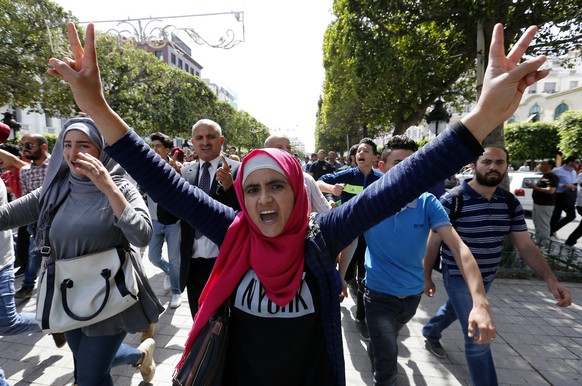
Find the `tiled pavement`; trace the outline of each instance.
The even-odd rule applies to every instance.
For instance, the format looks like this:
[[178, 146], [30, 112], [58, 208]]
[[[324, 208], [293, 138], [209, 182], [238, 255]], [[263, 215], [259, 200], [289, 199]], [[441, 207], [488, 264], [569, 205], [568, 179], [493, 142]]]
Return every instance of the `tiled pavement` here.
[[[556, 308], [544, 283], [537, 280], [496, 279], [489, 296], [499, 336], [492, 347], [500, 384], [505, 385], [582, 385], [582, 306], [582, 283], [567, 283], [574, 296], [574, 305], [567, 309]], [[463, 341], [458, 323], [453, 324], [444, 334], [442, 342], [448, 353], [448, 358], [443, 360], [434, 357], [424, 349], [424, 341], [420, 333], [421, 327], [446, 299], [440, 275], [436, 274], [437, 293], [434, 298], [423, 297], [416, 316], [402, 329], [399, 347], [399, 385], [470, 385], [463, 352]], [[12, 386], [37, 385], [72, 385], [72, 355], [66, 347], [59, 349], [55, 347], [51, 337], [35, 334], [0, 338], [0, 364]], [[157, 345], [155, 356], [158, 367], [152, 385], [169, 385], [173, 369], [180, 356], [192, 320], [187, 305], [187, 297], [183, 295], [183, 305], [177, 309], [167, 309], [156, 326], [155, 338]], [[348, 297], [342, 304], [342, 318], [347, 381], [347, 385], [372, 385], [371, 365], [352, 316], [355, 311], [353, 299]], [[130, 367], [113, 369], [115, 385], [141, 385], [141, 376]], [[171, 295], [162, 290], [163, 276], [159, 270], [151, 265], [145, 257], [144, 262], [152, 284], [166, 307]], [[34, 311], [36, 301], [32, 299], [18, 307], [24, 311]], [[139, 335], [130, 335], [125, 342], [135, 345], [139, 345]], [[17, 279], [17, 289], [21, 280]]]

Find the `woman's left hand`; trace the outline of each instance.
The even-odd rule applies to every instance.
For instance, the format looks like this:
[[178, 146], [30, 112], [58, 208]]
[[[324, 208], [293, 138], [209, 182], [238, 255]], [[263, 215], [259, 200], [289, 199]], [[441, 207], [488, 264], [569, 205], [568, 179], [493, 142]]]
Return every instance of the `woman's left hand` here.
[[115, 185], [108, 171], [98, 159], [87, 153], [78, 153], [76, 162], [77, 164], [76, 171], [90, 179], [101, 192], [106, 193], [116, 186]]

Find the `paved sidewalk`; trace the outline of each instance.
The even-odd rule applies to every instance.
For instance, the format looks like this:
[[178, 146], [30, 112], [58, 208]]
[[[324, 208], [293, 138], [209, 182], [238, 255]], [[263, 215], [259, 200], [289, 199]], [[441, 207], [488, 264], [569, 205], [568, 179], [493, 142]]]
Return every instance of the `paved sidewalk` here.
[[[582, 306], [582, 283], [567, 283], [574, 296], [575, 305], [567, 309], [558, 309], [551, 298], [544, 283], [537, 280], [497, 279], [490, 293], [493, 314], [498, 330], [498, 337], [492, 347], [500, 384], [505, 385], [582, 385]], [[426, 351], [420, 331], [422, 326], [436, 311], [446, 299], [440, 275], [436, 274], [437, 293], [433, 299], [423, 297], [416, 316], [401, 332], [399, 363], [399, 385], [470, 385], [469, 377], [465, 363], [462, 336], [457, 322], [444, 332], [443, 344], [449, 354], [447, 359], [438, 359]], [[35, 334], [0, 338], [0, 364], [12, 386], [72, 385], [73, 357], [66, 347], [57, 350], [51, 337]], [[171, 385], [171, 374], [181, 354], [191, 323], [186, 294], [179, 309], [167, 309], [157, 325], [154, 338], [158, 344], [154, 357], [158, 366], [153, 385]], [[365, 344], [360, 338], [352, 316], [356, 309], [351, 296], [342, 302], [342, 318], [347, 381], [347, 385], [373, 385], [371, 367], [365, 348]], [[163, 274], [144, 257], [144, 262], [153, 287], [164, 305], [168, 306], [171, 295], [163, 290]], [[114, 385], [141, 385], [141, 375], [129, 367], [113, 369]], [[20, 310], [34, 312], [36, 300], [32, 299], [19, 306]], [[135, 346], [139, 345], [139, 335], [130, 335], [125, 341]], [[21, 286], [19, 278], [15, 287]]]

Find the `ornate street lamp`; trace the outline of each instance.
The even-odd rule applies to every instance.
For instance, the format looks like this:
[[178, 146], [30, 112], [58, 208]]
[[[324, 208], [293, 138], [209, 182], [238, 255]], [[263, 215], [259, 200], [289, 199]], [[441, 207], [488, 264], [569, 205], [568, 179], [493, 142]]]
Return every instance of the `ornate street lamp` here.
[[446, 128], [446, 126], [450, 120], [451, 115], [447, 111], [444, 107], [444, 101], [439, 98], [435, 103], [433, 110], [427, 115], [426, 120], [429, 125], [429, 130], [435, 134], [435, 138], [439, 133], [439, 128], [442, 130]]

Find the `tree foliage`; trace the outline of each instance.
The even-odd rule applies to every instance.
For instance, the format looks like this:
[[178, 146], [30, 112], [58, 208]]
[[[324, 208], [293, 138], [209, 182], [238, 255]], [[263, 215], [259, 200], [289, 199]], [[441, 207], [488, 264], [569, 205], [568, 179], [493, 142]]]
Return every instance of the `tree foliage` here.
[[559, 131], [560, 141], [559, 143], [560, 149], [565, 156], [574, 154], [582, 155], [582, 111], [577, 111], [569, 111], [562, 113], [556, 123]]
[[317, 143], [340, 137], [339, 133], [355, 135], [360, 133], [373, 136], [379, 131], [387, 131], [394, 127], [394, 134], [401, 134], [411, 125], [419, 123], [437, 98], [442, 97], [448, 105], [460, 105], [475, 95], [475, 59], [477, 55], [477, 33], [480, 22], [484, 31], [484, 58], [486, 59], [494, 23], [505, 23], [505, 43], [508, 48], [528, 25], [541, 25], [541, 32], [535, 44], [539, 49], [544, 48], [547, 52], [562, 53], [580, 42], [582, 2], [571, 0], [558, 2], [547, 0], [533, 0], [522, 2], [507, 0], [493, 0], [485, 2], [462, 0], [335, 0], [334, 9], [337, 19], [329, 26], [324, 39], [324, 64], [326, 75]]
[[522, 123], [514, 123], [506, 125], [504, 129], [505, 137], [505, 145], [512, 161], [521, 162], [531, 159], [555, 158], [558, 151], [558, 146], [560, 139], [557, 125], [553, 122], [524, 122]]
[[[116, 112], [141, 135], [147, 135], [158, 130], [172, 136], [190, 138], [193, 123], [202, 118], [213, 119], [220, 123], [228, 140], [234, 144], [256, 147], [268, 136], [268, 128], [244, 111], [237, 111], [226, 102], [218, 101], [217, 97], [201, 79], [162, 62], [149, 52], [129, 47], [119, 47], [116, 43], [116, 37], [108, 34], [99, 34], [97, 38], [97, 52], [105, 97]], [[46, 75], [48, 58], [69, 55], [65, 51], [66, 21], [74, 18], [50, 1], [0, 0], [0, 41], [5, 49], [0, 59], [0, 78], [4, 86], [0, 89], [0, 105], [9, 104], [21, 108], [27, 107], [51, 116], [66, 118], [80, 114], [68, 86], [61, 79]], [[80, 34], [83, 39], [84, 30], [80, 27]]]
[[66, 33], [64, 28], [67, 20], [71, 20], [72, 16], [54, 3], [44, 0], [0, 0], [0, 46], [2, 50], [0, 57], [0, 106], [10, 103], [18, 107], [37, 107], [44, 83], [49, 77], [46, 73], [48, 59], [56, 54], [51, 51], [51, 43], [54, 35]]

